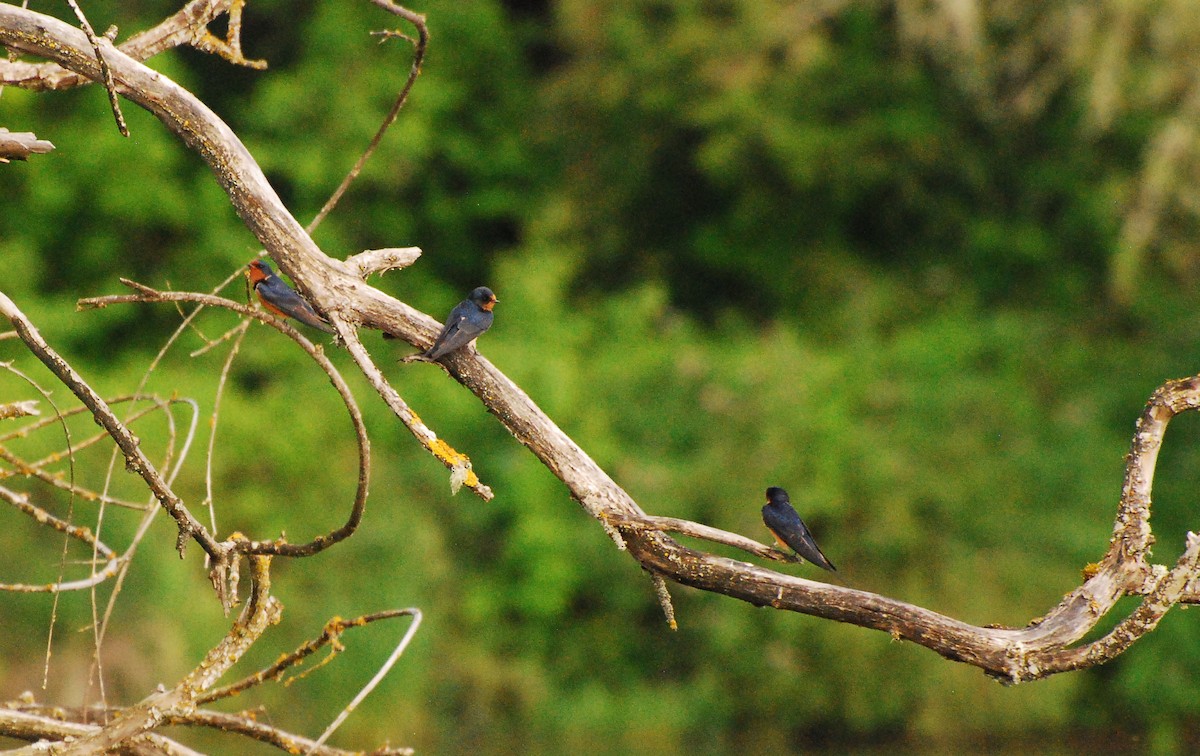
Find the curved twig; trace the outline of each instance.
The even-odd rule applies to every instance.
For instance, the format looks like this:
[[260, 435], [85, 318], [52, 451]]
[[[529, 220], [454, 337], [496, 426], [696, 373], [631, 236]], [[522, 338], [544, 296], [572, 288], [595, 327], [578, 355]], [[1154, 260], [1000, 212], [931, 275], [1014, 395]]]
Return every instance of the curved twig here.
[[420, 73], [428, 41], [428, 30], [423, 15], [414, 13], [386, 0], [371, 0], [375, 5], [408, 21], [417, 29], [418, 38], [414, 44], [414, 53], [409, 75], [391, 108], [365, 150], [320, 210], [305, 228], [307, 234], [312, 234], [328, 214], [333, 210], [377, 148], [386, 133], [395, 121]]
[[93, 547], [105, 561], [105, 566], [98, 572], [94, 572], [89, 578], [73, 581], [64, 581], [48, 584], [12, 584], [0, 583], [0, 591], [33, 593], [38, 592], [50, 593], [85, 589], [106, 580], [116, 574], [119, 563], [118, 555], [98, 538], [89, 528], [75, 525], [56, 517], [30, 502], [28, 495], [0, 486], [0, 499], [12, 504], [17, 510], [33, 518], [38, 522]]
[[354, 428], [359, 450], [359, 474], [354, 503], [346, 521], [340, 528], [319, 536], [305, 544], [291, 544], [282, 539], [254, 541], [240, 539], [226, 543], [230, 551], [239, 553], [296, 557], [313, 555], [350, 536], [357, 528], [364, 512], [369, 489], [370, 461], [370, 442], [361, 413], [348, 386], [337, 369], [320, 348], [287, 323], [260, 309], [217, 296], [191, 292], [165, 292], [122, 278], [123, 282], [138, 293], [81, 299], [77, 305], [82, 308], [100, 308], [115, 304], [139, 302], [185, 302], [227, 309], [271, 326], [296, 342], [326, 373], [345, 405]]
[[[63, 479], [45, 469], [47, 465], [53, 464], [68, 456], [68, 452], [64, 451], [53, 453], [33, 462], [27, 462], [6, 447], [0, 444], [0, 458], [12, 465], [13, 470], [0, 470], [0, 480], [19, 475], [33, 477], [49, 485], [71, 493], [83, 501], [107, 504], [140, 511], [146, 508], [145, 504], [117, 498], [87, 488], [71, 481]], [[154, 405], [137, 411], [123, 421], [128, 425], [151, 413], [159, 411], [170, 404], [187, 402], [181, 399], [162, 400], [156, 397], [141, 397], [141, 400], [154, 402]], [[110, 437], [107, 433], [101, 432], [73, 445], [71, 450], [76, 453]], [[0, 439], [0, 443], [16, 436], [25, 435], [45, 425], [44, 420], [27, 425]], [[62, 412], [63, 419], [90, 410], [84, 406], [77, 406]], [[110, 406], [139, 399], [131, 395], [108, 400]], [[55, 418], [49, 418], [49, 422], [54, 422]]]
[[419, 628], [422, 620], [422, 614], [418, 608], [399, 609], [394, 616], [408, 615], [412, 617], [412, 621], [396, 647], [388, 658], [372, 678], [358, 693], [326, 729], [312, 746], [305, 752], [307, 756], [314, 753], [340, 726], [365, 698], [373, 691], [389, 672], [404, 652]]

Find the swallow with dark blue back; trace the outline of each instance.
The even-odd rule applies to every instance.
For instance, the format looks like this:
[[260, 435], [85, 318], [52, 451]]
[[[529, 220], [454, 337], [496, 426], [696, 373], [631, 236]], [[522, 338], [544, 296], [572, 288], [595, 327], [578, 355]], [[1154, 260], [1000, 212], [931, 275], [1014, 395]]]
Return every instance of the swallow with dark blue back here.
[[473, 290], [467, 298], [454, 307], [446, 321], [442, 330], [431, 346], [423, 352], [403, 358], [402, 362], [421, 361], [433, 362], [469, 344], [489, 329], [493, 322], [493, 307], [499, 300], [489, 288], [480, 286]]
[[277, 275], [266, 261], [257, 259], [248, 264], [249, 281], [265, 309], [285, 319], [290, 317], [304, 324], [328, 333], [334, 333], [333, 329], [327, 321], [313, 309], [311, 305]]
[[766, 490], [767, 504], [761, 509], [764, 523], [782, 547], [789, 547], [806, 560], [828, 571], [836, 571], [835, 567], [825, 556], [817, 545], [812, 535], [791, 504], [789, 495], [783, 488], [771, 487]]

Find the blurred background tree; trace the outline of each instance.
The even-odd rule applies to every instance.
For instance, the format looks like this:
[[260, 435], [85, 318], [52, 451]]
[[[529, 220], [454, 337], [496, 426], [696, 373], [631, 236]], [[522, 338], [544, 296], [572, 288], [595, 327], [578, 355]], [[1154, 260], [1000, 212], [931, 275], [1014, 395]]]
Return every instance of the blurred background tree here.
[[[422, 261], [378, 285], [439, 318], [474, 285], [489, 284], [503, 300], [483, 349], [648, 510], [765, 537], [757, 511], [766, 485], [785, 485], [846, 582], [980, 623], [1024, 624], [1053, 604], [1106, 545], [1134, 417], [1161, 381], [1198, 372], [1196, 276], [1200, 22], [1189, 2], [775, 2], [771, 0], [428, 1], [431, 53], [408, 108], [317, 241], [334, 257], [380, 246], [421, 245]], [[1200, 634], [1183, 612], [1108, 667], [1012, 689], [879, 634], [676, 590], [680, 632], [668, 631], [648, 584], [548, 473], [437, 369], [395, 367], [405, 398], [473, 461], [499, 495], [491, 504], [449, 496], [443, 472], [376, 403], [366, 405], [378, 452], [366, 527], [332, 557], [280, 567], [275, 589], [288, 608], [281, 644], [307, 638], [332, 610], [348, 616], [389, 606], [421, 605], [427, 624], [393, 677], [341, 731], [346, 742], [393, 740], [429, 751], [771, 752], [802, 748], [1073, 752], [1094, 745], [1186, 750], [1200, 711], [1189, 675]], [[3, 169], [7, 212], [0, 215], [3, 286], [55, 343], [111, 392], [129, 391], [179, 316], [166, 307], [74, 313], [75, 298], [118, 290], [117, 276], [203, 291], [244, 263], [258, 250], [202, 164], [147, 115], [127, 107], [132, 139], [117, 136], [100, 88], [58, 93], [2, 92], [0, 123], [54, 141], [56, 153]], [[245, 47], [271, 70], [247, 71], [189, 50], [150, 61], [213, 106], [242, 137], [299, 219], [311, 217], [365, 144], [408, 68], [407, 50], [366, 36], [390, 20], [366, 4], [257, 0], [246, 7]], [[353, 488], [353, 446], [329, 439], [338, 401], [284, 340], [256, 326], [236, 365], [222, 411], [217, 496], [222, 528], [311, 535], [328, 527]], [[117, 613], [125, 627], [104, 649], [110, 691], [135, 690], [188, 668], [225, 626], [215, 600], [182, 617], [167, 599], [204, 576], [176, 558], [166, 523]], [[1157, 478], [1158, 559], [1175, 560], [1200, 476], [1196, 420], [1174, 423]], [[299, 729], [332, 716], [395, 640], [382, 637], [347, 654], [340, 674], [317, 673], [266, 706], [279, 725]], [[50, 600], [0, 595], [0, 633], [30, 643], [0, 656], [0, 695], [13, 696], [39, 679]], [[151, 388], [211, 402], [220, 355], [191, 360], [180, 350], [153, 376]], [[175, 9], [169, 0], [84, 6], [97, 30], [114, 23], [131, 33]], [[91, 636], [63, 633], [55, 645], [53, 685], [81, 690]], [[87, 597], [62, 597], [59, 623], [72, 630], [91, 621]], [[180, 492], [203, 498], [203, 468], [197, 464]], [[23, 549], [21, 530], [2, 530], [3, 548]], [[28, 389], [5, 377], [3, 398], [23, 398]], [[201, 328], [218, 334], [229, 317], [215, 314]]]

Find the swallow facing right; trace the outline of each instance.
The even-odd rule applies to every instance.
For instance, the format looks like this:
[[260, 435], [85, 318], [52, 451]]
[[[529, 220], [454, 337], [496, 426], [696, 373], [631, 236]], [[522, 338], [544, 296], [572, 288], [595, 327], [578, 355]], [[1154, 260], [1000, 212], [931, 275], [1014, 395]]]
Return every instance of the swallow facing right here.
[[790, 547], [802, 557], [822, 568], [832, 572], [837, 570], [820, 550], [811, 534], [792, 505], [788, 494], [783, 488], [769, 487], [766, 491], [767, 504], [761, 509], [764, 523], [782, 547]]
[[314, 310], [310, 304], [278, 276], [274, 272], [268, 263], [256, 258], [248, 266], [249, 280], [265, 309], [283, 318], [289, 317], [330, 334], [334, 331], [327, 321]]
[[454, 307], [446, 321], [442, 331], [431, 346], [424, 352], [404, 358], [403, 363], [416, 360], [432, 362], [468, 344], [488, 330], [492, 325], [494, 316], [492, 310], [498, 300], [489, 288], [480, 286], [473, 290], [467, 298]]

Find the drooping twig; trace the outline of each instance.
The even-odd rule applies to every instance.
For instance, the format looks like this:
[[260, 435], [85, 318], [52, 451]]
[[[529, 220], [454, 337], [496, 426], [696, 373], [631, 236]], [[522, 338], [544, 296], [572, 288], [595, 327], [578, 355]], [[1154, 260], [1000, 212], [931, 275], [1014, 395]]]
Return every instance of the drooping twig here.
[[[101, 71], [103, 84], [106, 90], [111, 108], [120, 133], [125, 137], [129, 137], [129, 131], [120, 107], [118, 96], [115, 89], [115, 85], [100, 42], [85, 15], [75, 0], [67, 0], [68, 4], [73, 10], [95, 53]], [[111, 46], [110, 40], [104, 40]]]
[[348, 537], [357, 529], [365, 509], [369, 483], [370, 457], [370, 441], [359, 409], [347, 384], [323, 351], [287, 323], [264, 311], [222, 297], [190, 292], [163, 292], [122, 278], [123, 282], [138, 293], [129, 295], [114, 295], [83, 299], [77, 305], [82, 308], [97, 308], [134, 302], [186, 302], [227, 309], [267, 324], [289, 337], [302, 348], [327, 375], [344, 403], [353, 425], [359, 450], [359, 478], [354, 502], [345, 524], [330, 533], [320, 535], [305, 544], [289, 544], [284, 539], [266, 540], [240, 540], [227, 544], [229, 550], [246, 554], [265, 554], [296, 557], [315, 554]]

